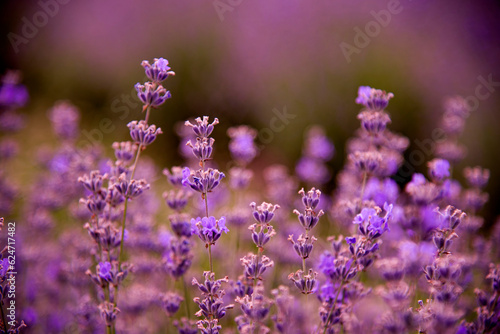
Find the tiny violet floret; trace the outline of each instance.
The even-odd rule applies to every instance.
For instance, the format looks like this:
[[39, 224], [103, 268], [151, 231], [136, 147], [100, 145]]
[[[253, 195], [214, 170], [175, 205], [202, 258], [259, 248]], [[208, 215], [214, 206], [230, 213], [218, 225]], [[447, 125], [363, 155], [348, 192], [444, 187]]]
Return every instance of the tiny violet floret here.
[[252, 207], [253, 211], [253, 216], [256, 221], [262, 224], [267, 224], [273, 219], [275, 214], [273, 213], [281, 206], [263, 202], [261, 205], [257, 206], [255, 202], [253, 202], [249, 205]]
[[225, 177], [225, 174], [221, 172], [216, 169], [209, 168], [206, 170], [201, 170], [191, 171], [187, 166], [183, 171], [182, 185], [190, 188], [203, 194], [210, 192], [214, 189], [219, 185], [221, 180]]
[[168, 60], [161, 58], [154, 58], [154, 61], [152, 65], [146, 60], [142, 61], [141, 65], [142, 65], [148, 78], [155, 83], [159, 83], [167, 79], [169, 75], [175, 76], [175, 72], [171, 71]]
[[156, 85], [150, 82], [147, 82], [143, 84], [138, 83], [134, 86], [137, 92], [138, 97], [144, 105], [143, 111], [150, 107], [156, 108], [164, 103], [167, 99], [171, 98], [171, 93], [165, 89], [162, 85]]
[[161, 128], [158, 128], [154, 125], [148, 126], [144, 120], [138, 121], [140, 122], [134, 121], [128, 123], [127, 127], [129, 128], [131, 137], [135, 142], [143, 146], [147, 146], [154, 142], [157, 136], [162, 133]]
[[450, 164], [447, 160], [441, 159], [435, 159], [427, 163], [428, 164], [430, 177], [435, 181], [439, 182], [445, 179], [450, 177]]
[[196, 234], [205, 244], [207, 248], [210, 245], [214, 245], [221, 236], [223, 231], [227, 234], [229, 230], [226, 226], [226, 217], [221, 217], [218, 221], [213, 216], [201, 218], [191, 219], [191, 226], [192, 234]]
[[219, 122], [218, 118], [214, 118], [214, 121], [210, 124], [208, 123], [209, 117], [207, 116], [203, 116], [203, 119], [199, 117], [195, 119], [195, 123], [194, 124], [188, 121], [185, 122], [185, 125], [193, 128], [193, 130], [197, 137], [204, 138], [208, 138], [212, 132], [214, 128], [215, 125], [219, 123]]

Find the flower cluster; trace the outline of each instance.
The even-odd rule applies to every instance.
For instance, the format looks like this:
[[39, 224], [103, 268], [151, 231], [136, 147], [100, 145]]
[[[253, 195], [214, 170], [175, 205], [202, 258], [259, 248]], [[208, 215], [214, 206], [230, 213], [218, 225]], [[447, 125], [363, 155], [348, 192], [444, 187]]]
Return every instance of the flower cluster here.
[[329, 181], [331, 177], [331, 173], [327, 167], [326, 163], [334, 157], [335, 147], [325, 134], [323, 129], [317, 125], [308, 130], [303, 150], [303, 155], [296, 165], [296, 172], [301, 181], [305, 182], [308, 184], [322, 185]]
[[[0, 333], [18, 333], [25, 329], [39, 333], [179, 333], [183, 334], [232, 332], [247, 333], [499, 333], [500, 291], [500, 220], [491, 230], [482, 213], [488, 198], [489, 170], [479, 166], [460, 169], [466, 150], [458, 141], [469, 116], [466, 101], [458, 96], [447, 100], [440, 127], [447, 134], [427, 160], [426, 173], [409, 173], [403, 164], [408, 139], [391, 131], [387, 107], [394, 94], [364, 86], [359, 88], [356, 102], [362, 106], [358, 116], [360, 127], [347, 143], [345, 166], [337, 172], [336, 189], [330, 194], [332, 172], [327, 166], [336, 149], [321, 127], [307, 127], [302, 154], [293, 171], [282, 165], [267, 166], [256, 142], [258, 131], [244, 125], [228, 127], [228, 161], [214, 161], [215, 139], [211, 137], [220, 120], [201, 116], [176, 128], [183, 144], [183, 163], [162, 170], [167, 180], [162, 207], [158, 192], [160, 170], [144, 153], [163, 131], [151, 122], [151, 111], [171, 96], [162, 82], [174, 74], [164, 58], [142, 63], [148, 82], [136, 86], [144, 118], [127, 123], [131, 139], [112, 143], [114, 158], [107, 158], [100, 144], [83, 146], [79, 136], [80, 110], [66, 101], [56, 103], [46, 114], [54, 146], [37, 148], [32, 160], [36, 173], [23, 184], [5, 173], [16, 168], [12, 160], [19, 144], [11, 134], [21, 129], [24, 121], [15, 111], [27, 103], [27, 94], [16, 73], [7, 73], [0, 88], [0, 211], [7, 216], [8, 225], [0, 219], [4, 247], [0, 255], [0, 291], [1, 309]], [[16, 319], [11, 323], [9, 306], [15, 301]], [[228, 185], [222, 182], [226, 175], [217, 166], [227, 166]]]

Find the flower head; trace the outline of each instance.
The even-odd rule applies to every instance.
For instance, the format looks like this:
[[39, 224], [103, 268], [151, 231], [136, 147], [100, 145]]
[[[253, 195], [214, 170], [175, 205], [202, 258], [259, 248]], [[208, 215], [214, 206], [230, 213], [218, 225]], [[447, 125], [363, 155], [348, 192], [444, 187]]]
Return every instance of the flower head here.
[[229, 231], [225, 224], [226, 220], [224, 216], [217, 220], [213, 216], [200, 218], [191, 219], [191, 224], [192, 234], [196, 234], [205, 244], [208, 248], [208, 245], [214, 245], [216, 241], [220, 238], [223, 232], [227, 233]]
[[208, 121], [209, 117], [207, 116], [203, 116], [203, 119], [199, 117], [195, 119], [195, 123], [191, 123], [188, 121], [185, 122], [185, 125], [193, 128], [194, 133], [199, 137], [204, 138], [208, 138], [212, 132], [214, 128], [215, 125], [219, 123], [219, 122], [218, 118], [214, 118], [213, 122], [209, 124]]
[[441, 159], [434, 159], [428, 163], [429, 171], [429, 173], [431, 177], [434, 181], [438, 181], [438, 182], [443, 180], [446, 178], [450, 177], [450, 164], [447, 160]]
[[183, 174], [182, 185], [190, 188], [203, 194], [210, 192], [214, 189], [219, 185], [221, 180], [225, 177], [224, 173], [220, 172], [216, 169], [209, 168], [206, 170], [201, 170], [191, 171], [187, 166], [182, 173]]
[[254, 159], [258, 152], [254, 140], [257, 135], [257, 131], [253, 129], [246, 126], [235, 127], [229, 128], [227, 132], [229, 137], [231, 138], [229, 145], [229, 149], [232, 156], [234, 160], [243, 165], [250, 163]]
[[135, 86], [138, 97], [144, 105], [144, 111], [149, 107], [156, 108], [163, 104], [167, 99], [171, 98], [171, 93], [165, 89], [162, 85], [156, 85], [150, 82], [147, 82], [143, 85], [138, 82]]
[[159, 83], [167, 79], [169, 75], [175, 75], [175, 74], [168, 65], [169, 65], [168, 59], [160, 58], [154, 58], [154, 63], [151, 65], [148, 61], [144, 60], [141, 64], [144, 68], [147, 76], [150, 80], [156, 83]]
[[149, 127], [144, 120], [138, 121], [140, 122], [134, 121], [128, 123], [127, 127], [129, 128], [131, 137], [135, 142], [143, 146], [147, 146], [154, 142], [157, 136], [162, 133], [161, 128], [157, 128], [154, 124]]
[[368, 86], [360, 86], [358, 90], [358, 96], [355, 101], [358, 104], [364, 105], [367, 108], [371, 110], [379, 110], [377, 111], [383, 110], [387, 106], [389, 101], [395, 95], [392, 93], [387, 93], [381, 90], [372, 88]]

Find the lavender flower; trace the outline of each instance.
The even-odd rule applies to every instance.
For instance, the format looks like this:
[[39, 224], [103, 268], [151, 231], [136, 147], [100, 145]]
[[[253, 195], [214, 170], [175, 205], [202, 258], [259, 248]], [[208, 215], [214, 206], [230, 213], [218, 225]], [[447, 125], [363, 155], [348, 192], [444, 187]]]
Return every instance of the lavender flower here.
[[223, 231], [227, 234], [229, 231], [225, 224], [225, 217], [222, 217], [218, 220], [214, 219], [216, 218], [212, 216], [210, 217], [205, 217], [201, 218], [191, 219], [191, 225], [192, 233], [198, 235], [199, 238], [204, 242], [206, 247], [210, 245], [214, 245], [221, 236]]
[[168, 65], [169, 63], [167, 59], [161, 58], [155, 58], [152, 66], [148, 61], [144, 60], [141, 64], [144, 68], [147, 76], [150, 80], [157, 84], [167, 79], [169, 75], [175, 75], [175, 74]]
[[166, 313], [168, 317], [172, 317], [176, 314], [180, 307], [180, 305], [183, 300], [183, 298], [177, 294], [172, 292], [168, 292], [168, 293], [160, 295], [160, 299], [162, 308]]
[[80, 118], [80, 114], [74, 106], [67, 102], [59, 102], [50, 110], [49, 117], [52, 123], [53, 128], [55, 133], [62, 139], [75, 139], [78, 134], [78, 123]]
[[449, 162], [443, 159], [434, 159], [428, 163], [429, 169], [429, 173], [433, 181], [437, 182], [441, 182], [446, 178], [450, 177], [450, 166]]
[[199, 117], [195, 119], [195, 123], [191, 123], [188, 121], [185, 122], [185, 125], [191, 127], [196, 135], [199, 137], [204, 138], [208, 138], [212, 132], [214, 128], [215, 125], [219, 123], [219, 122], [218, 118], [215, 118], [213, 122], [209, 124], [208, 121], [209, 117], [204, 115], [203, 120]]
[[183, 186], [190, 187], [190, 188], [203, 194], [209, 193], [219, 185], [221, 180], [225, 177], [225, 174], [215, 169], [210, 168], [204, 171], [202, 170], [191, 171], [187, 166], [183, 171], [183, 178], [182, 182]]
[[11, 71], [6, 73], [2, 79], [2, 84], [0, 87], [0, 105], [10, 108], [18, 108], [23, 107], [27, 103], [29, 98], [27, 88], [19, 83], [20, 81], [20, 73], [15, 71]]
[[390, 99], [395, 96], [391, 93], [387, 93], [381, 90], [372, 88], [368, 86], [360, 86], [358, 92], [358, 96], [355, 102], [358, 104], [364, 105], [367, 109], [379, 111], [386, 108]]
[[227, 132], [228, 135], [231, 139], [229, 145], [229, 149], [232, 156], [234, 160], [238, 163], [243, 166], [248, 164], [254, 159], [258, 152], [254, 141], [257, 135], [257, 131], [246, 126], [240, 126], [238, 127], [229, 128]]
[[224, 305], [222, 298], [226, 292], [222, 289], [222, 283], [228, 282], [228, 278], [226, 277], [222, 279], [215, 280], [215, 273], [206, 271], [204, 274], [205, 280], [203, 283], [199, 283], [194, 277], [192, 283], [192, 284], [197, 286], [201, 293], [202, 293], [203, 299], [196, 297], [193, 301], [199, 306], [200, 310], [195, 314], [199, 317], [203, 316], [206, 319], [198, 321], [198, 327], [202, 333], [218, 333], [221, 328], [218, 324], [218, 320], [224, 317], [229, 309], [233, 308], [232, 304], [228, 305]]
[[144, 105], [144, 110], [148, 108], [148, 107], [157, 108], [163, 104], [167, 99], [171, 98], [171, 93], [165, 89], [162, 85], [157, 85], [151, 82], [147, 82], [142, 85], [139, 83], [136, 84], [135, 87], [138, 97]]
[[155, 125], [148, 126], [146, 122], [142, 120], [140, 121], [132, 121], [127, 125], [130, 131], [131, 138], [138, 144], [144, 147], [149, 145], [154, 142], [157, 136], [162, 133], [161, 129], [156, 127]]

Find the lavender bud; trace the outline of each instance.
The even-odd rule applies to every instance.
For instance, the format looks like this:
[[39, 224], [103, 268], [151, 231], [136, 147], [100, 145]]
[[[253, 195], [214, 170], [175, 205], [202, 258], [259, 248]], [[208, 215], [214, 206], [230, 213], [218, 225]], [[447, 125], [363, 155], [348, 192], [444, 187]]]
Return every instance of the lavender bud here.
[[484, 188], [488, 182], [490, 176], [490, 172], [488, 169], [484, 169], [478, 166], [472, 168], [470, 167], [466, 167], [463, 172], [464, 175], [469, 185], [469, 186], [477, 188]]
[[214, 120], [210, 125], [208, 122], [209, 117], [207, 116], [203, 116], [203, 119], [199, 117], [195, 119], [195, 123], [194, 124], [187, 121], [185, 122], [185, 126], [192, 127], [195, 134], [199, 137], [204, 138], [208, 138], [212, 132], [214, 128], [215, 125], [219, 123], [219, 122], [218, 118], [214, 118]]
[[264, 255], [258, 259], [257, 255], [248, 252], [248, 255], [240, 259], [240, 260], [244, 267], [244, 271], [245, 277], [251, 279], [256, 279], [254, 278], [260, 279], [262, 274], [270, 267], [273, 267], [274, 262]]
[[225, 217], [222, 217], [218, 220], [214, 219], [216, 218], [212, 216], [210, 217], [205, 217], [201, 218], [191, 219], [191, 227], [192, 233], [197, 235], [205, 244], [207, 248], [209, 244], [210, 245], [214, 245], [216, 241], [220, 238], [223, 232], [227, 233], [229, 231], [225, 225]]
[[237, 190], [242, 190], [248, 187], [248, 186], [250, 182], [253, 177], [253, 173], [251, 170], [238, 167], [234, 167], [229, 170], [230, 180], [229, 178], [229, 183], [231, 188]]
[[157, 136], [162, 133], [161, 128], [158, 128], [154, 125], [148, 126], [144, 120], [138, 121], [140, 122], [134, 121], [128, 123], [127, 127], [129, 128], [131, 137], [135, 142], [142, 146], [147, 146], [154, 142]]
[[170, 317], [174, 316], [177, 312], [179, 310], [181, 302], [184, 300], [182, 297], [177, 294], [172, 292], [169, 292], [165, 294], [162, 294], [159, 296], [162, 308], [166, 313], [167, 316]]
[[241, 165], [247, 165], [254, 159], [258, 152], [254, 140], [257, 135], [257, 131], [247, 126], [231, 127], [227, 131], [228, 136], [231, 138], [229, 145], [229, 148], [232, 158]]
[[382, 161], [382, 157], [380, 153], [376, 151], [359, 152], [359, 151], [349, 155], [349, 159], [360, 172], [367, 173], [374, 173], [379, 167]]
[[58, 103], [49, 111], [49, 119], [51, 120], [54, 131], [61, 139], [75, 139], [78, 134], [78, 123], [80, 118], [80, 114], [77, 108], [68, 102], [63, 101]]
[[257, 247], [262, 248], [265, 246], [276, 233], [271, 225], [267, 224], [263, 225], [264, 224], [252, 224], [249, 228], [252, 232], [252, 240]]
[[298, 270], [298, 271], [289, 275], [288, 278], [293, 281], [296, 287], [300, 290], [302, 294], [308, 294], [315, 293], [317, 289], [317, 282], [316, 278], [318, 273], [310, 269], [306, 275], [302, 270]]
[[381, 90], [372, 88], [368, 86], [360, 86], [358, 90], [358, 96], [355, 101], [356, 103], [364, 106], [370, 110], [380, 111], [386, 108], [390, 99], [395, 95], [392, 93], [387, 93]]
[[136, 145], [129, 141], [125, 141], [127, 142], [115, 142], [111, 145], [114, 150], [115, 156], [118, 161], [126, 164], [130, 163], [135, 156], [136, 155], [137, 147]]
[[152, 81], [157, 84], [167, 79], [169, 75], [175, 75], [175, 74], [168, 65], [169, 64], [168, 60], [161, 58], [154, 58], [154, 62], [152, 66], [147, 60], [142, 61], [141, 65], [145, 70], [147, 77]]
[[96, 195], [101, 193], [102, 189], [103, 181], [107, 179], [108, 178], [107, 174], [101, 175], [100, 171], [96, 170], [91, 172], [88, 176], [86, 173], [83, 177], [79, 177], [78, 180], [84, 187], [86, 189]]
[[120, 311], [114, 304], [106, 301], [98, 306], [100, 311], [101, 317], [105, 322], [107, 327], [113, 327], [116, 321], [117, 315]]
[[267, 224], [274, 218], [274, 214], [275, 210], [279, 209], [281, 207], [279, 205], [275, 205], [268, 203], [264, 202], [260, 205], [258, 206], [257, 207], [255, 202], [253, 202], [249, 205], [252, 207], [253, 211], [253, 216], [257, 222], [261, 223], [262, 224]]
[[174, 186], [182, 186], [183, 174], [183, 168], [179, 166], [175, 166], [173, 167], [172, 167], [170, 172], [168, 169], [163, 169], [163, 173], [167, 178], [168, 181]]
[[202, 138], [198, 137], [197, 139], [196, 137], [196, 143], [193, 145], [190, 139], [186, 144], [188, 146], [192, 148], [192, 151], [195, 157], [199, 159], [201, 161], [209, 160], [213, 151], [213, 145], [215, 141], [213, 138]]
[[436, 182], [440, 182], [444, 180], [445, 179], [450, 177], [450, 166], [449, 162], [443, 159], [435, 159], [429, 162], [428, 161], [429, 172], [431, 179]]
[[156, 108], [163, 104], [167, 99], [171, 98], [171, 93], [165, 89], [162, 85], [159, 84], [157, 85], [150, 82], [146, 82], [143, 86], [138, 82], [135, 86], [138, 97], [144, 105], [144, 111], [149, 107]]
[[192, 171], [186, 167], [183, 171], [183, 176], [182, 185], [190, 188], [203, 194], [210, 192], [214, 189], [219, 185], [221, 180], [225, 177], [225, 174], [215, 169], [210, 168], [206, 170], [200, 170]]
[[301, 258], [306, 259], [308, 258], [313, 248], [313, 243], [318, 239], [313, 236], [311, 237], [308, 236], [304, 237], [302, 233], [297, 240], [297, 242], [296, 243], [293, 239], [293, 235], [289, 236], [288, 240], [292, 242], [293, 246], [293, 247], [296, 252]]
[[375, 135], [383, 132], [386, 128], [387, 124], [391, 122], [391, 120], [388, 114], [382, 111], [376, 111], [370, 110], [368, 111], [364, 111], [358, 114], [357, 118], [361, 121], [361, 125], [363, 129], [371, 135]]

